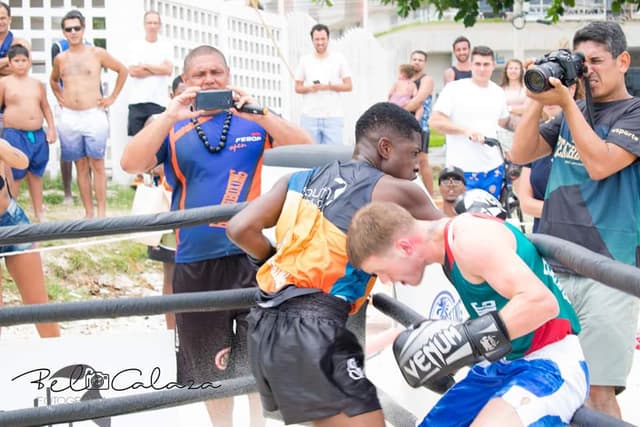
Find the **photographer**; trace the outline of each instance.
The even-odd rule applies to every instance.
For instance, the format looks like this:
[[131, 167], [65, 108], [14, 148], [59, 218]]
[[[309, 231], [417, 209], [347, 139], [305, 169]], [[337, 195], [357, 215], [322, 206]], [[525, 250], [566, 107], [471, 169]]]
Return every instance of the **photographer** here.
[[[311, 143], [310, 137], [300, 128], [269, 112], [265, 115], [242, 113], [238, 108], [255, 102], [243, 90], [229, 87], [230, 73], [225, 57], [218, 49], [205, 45], [193, 49], [184, 60], [183, 79], [188, 87], [183, 93], [172, 99], [163, 113], [134, 136], [125, 148], [121, 161], [122, 168], [129, 173], [141, 173], [162, 162], [168, 183], [172, 188], [172, 211], [226, 203], [238, 203], [258, 197], [260, 190], [260, 168], [263, 151], [277, 145]], [[179, 341], [178, 376], [181, 383], [197, 383], [210, 382], [247, 373], [245, 346], [246, 342], [246, 310], [233, 311], [184, 313], [175, 314]], [[255, 287], [255, 267], [241, 250], [230, 242], [225, 233], [226, 222], [181, 228], [177, 230], [178, 241], [173, 285], [174, 293]], [[237, 108], [191, 111], [198, 91], [233, 89]], [[213, 425], [232, 425], [232, 398], [206, 401], [206, 406]], [[253, 410], [254, 420], [261, 413]]]
[[[564, 76], [568, 71], [565, 67], [574, 66], [584, 78], [593, 100], [590, 106], [588, 93], [586, 102], [574, 101], [569, 89], [556, 77], [547, 78], [551, 88], [540, 92], [527, 91], [533, 101], [516, 130], [511, 155], [514, 162], [527, 163], [552, 152], [553, 158], [540, 225], [540, 232], [574, 242], [603, 255], [637, 267], [640, 261], [638, 256], [640, 211], [640, 164], [637, 160], [640, 155], [640, 100], [630, 96], [626, 90], [624, 76], [631, 62], [630, 54], [626, 50], [626, 38], [620, 26], [613, 22], [593, 22], [576, 32], [573, 42], [574, 50], [584, 55], [584, 71], [580, 66], [580, 55], [574, 55], [571, 61], [560, 63]], [[591, 374], [591, 385], [588, 406], [613, 416], [622, 417], [614, 394], [624, 390], [633, 359], [633, 340], [638, 319], [639, 300], [633, 297], [588, 278], [577, 276], [562, 265], [554, 265], [560, 285], [574, 305], [582, 322], [580, 339]], [[538, 120], [544, 106], [558, 104], [563, 112], [550, 121], [539, 125]], [[590, 114], [593, 118], [593, 127], [589, 122]], [[531, 69], [532, 61], [528, 61], [527, 66]]]

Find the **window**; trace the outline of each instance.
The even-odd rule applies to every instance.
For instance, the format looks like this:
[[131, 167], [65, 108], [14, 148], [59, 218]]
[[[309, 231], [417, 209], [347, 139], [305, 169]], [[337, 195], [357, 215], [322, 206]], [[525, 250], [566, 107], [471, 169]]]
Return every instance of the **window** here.
[[106, 49], [107, 49], [107, 45], [106, 38], [94, 38], [93, 41], [94, 46], [99, 47]]
[[31, 39], [31, 48], [33, 52], [44, 52], [45, 50], [45, 42], [44, 38], [35, 38]]
[[10, 0], [9, 3], [10, 7], [15, 8], [21, 8], [22, 6], [22, 0]]
[[42, 8], [43, 6], [43, 0], [30, 0], [30, 7], [35, 8]]
[[11, 23], [11, 29], [14, 30], [20, 30], [24, 29], [24, 24], [23, 17], [21, 16], [12, 16]]
[[44, 28], [44, 18], [42, 17], [38, 17], [34, 16], [30, 18], [30, 28], [33, 30], [43, 30]]
[[64, 0], [51, 0], [51, 8], [60, 8], [64, 7]]
[[32, 73], [37, 74], [45, 74], [46, 70], [45, 61], [40, 60], [38, 61], [33, 61], [32, 66]]
[[92, 20], [92, 28], [95, 30], [105, 30], [106, 28], [106, 18], [104, 17], [93, 17]]
[[72, 7], [79, 8], [84, 8], [84, 0], [72, 0], [71, 3]]
[[[92, 0], [92, 7], [97, 8], [104, 8], [105, 6], [105, 0]], [[153, 9], [152, 7], [151, 9]]]
[[[60, 29], [61, 31], [62, 17], [57, 17], [53, 16], [55, 17], [51, 17], [51, 28], [54, 29]], [[15, 19], [16, 17], [15, 16], [12, 20], [12, 27], [15, 28]]]

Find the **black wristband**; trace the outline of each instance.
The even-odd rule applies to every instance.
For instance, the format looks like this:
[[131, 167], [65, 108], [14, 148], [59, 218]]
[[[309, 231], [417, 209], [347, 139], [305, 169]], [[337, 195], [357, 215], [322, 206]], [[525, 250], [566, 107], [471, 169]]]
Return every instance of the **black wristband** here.
[[276, 253], [276, 250], [270, 243], [269, 248], [269, 252], [267, 256], [265, 258], [261, 259], [256, 258], [248, 254], [247, 255], [248, 259], [255, 265], [258, 267], [260, 267], [269, 259]]

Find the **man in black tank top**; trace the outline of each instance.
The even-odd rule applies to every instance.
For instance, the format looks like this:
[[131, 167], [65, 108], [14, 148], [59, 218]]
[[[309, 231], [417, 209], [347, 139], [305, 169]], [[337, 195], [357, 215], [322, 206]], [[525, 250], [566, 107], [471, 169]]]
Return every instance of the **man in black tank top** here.
[[[372, 200], [396, 200], [417, 218], [441, 218], [442, 215], [418, 186], [411, 182], [418, 174], [418, 155], [421, 143], [421, 129], [413, 116], [395, 104], [386, 102], [376, 104], [363, 113], [356, 123], [355, 148], [351, 161], [334, 163], [280, 178], [270, 191], [255, 199], [229, 221], [226, 231], [230, 239], [246, 252], [253, 262], [262, 266], [256, 275], [262, 296], [249, 315], [248, 344], [249, 361], [266, 411], [279, 410], [286, 424], [310, 422], [328, 425], [384, 427], [385, 423], [374, 385], [366, 377], [362, 369], [365, 355], [355, 336], [346, 326], [347, 314], [355, 311], [368, 295], [372, 277], [349, 266], [346, 251], [346, 235], [348, 226], [356, 210]], [[276, 225], [276, 247], [261, 232]], [[308, 226], [316, 220], [324, 226], [318, 227]], [[326, 272], [337, 271], [336, 278]]]
[[452, 46], [454, 55], [456, 58], [456, 64], [445, 70], [443, 78], [445, 85], [452, 81], [471, 77], [470, 48], [470, 42], [465, 36], [460, 36], [455, 39]]

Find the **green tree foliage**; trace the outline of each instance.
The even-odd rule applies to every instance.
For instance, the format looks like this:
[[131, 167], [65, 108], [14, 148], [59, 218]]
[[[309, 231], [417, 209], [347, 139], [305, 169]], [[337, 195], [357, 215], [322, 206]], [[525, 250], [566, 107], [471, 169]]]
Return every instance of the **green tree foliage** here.
[[[395, 4], [397, 8], [397, 14], [402, 17], [406, 17], [410, 12], [432, 4], [440, 14], [449, 9], [456, 8], [458, 11], [454, 19], [463, 23], [467, 27], [473, 26], [476, 22], [479, 12], [478, 4], [477, 0], [379, 0], [383, 4]], [[575, 0], [553, 0], [553, 3], [549, 6], [547, 17], [553, 22], [557, 22], [564, 13], [566, 7], [571, 7], [575, 6]], [[513, 10], [514, 0], [488, 0], [494, 11], [497, 14], [507, 11]], [[613, 0], [611, 4], [611, 12], [615, 13], [620, 13], [623, 5], [628, 4], [635, 6], [636, 10], [640, 8], [640, 0]], [[331, 0], [314, 0], [318, 3], [323, 4], [329, 4]]]

